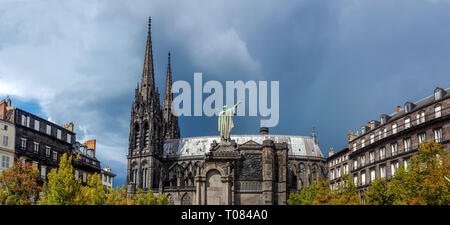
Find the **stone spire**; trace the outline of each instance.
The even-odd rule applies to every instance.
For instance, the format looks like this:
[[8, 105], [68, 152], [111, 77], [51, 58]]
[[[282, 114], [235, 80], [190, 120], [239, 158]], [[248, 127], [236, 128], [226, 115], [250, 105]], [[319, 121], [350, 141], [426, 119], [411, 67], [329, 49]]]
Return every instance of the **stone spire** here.
[[165, 136], [164, 134], [165, 139], [171, 139], [178, 138], [180, 137], [180, 133], [178, 125], [178, 119], [173, 113], [173, 102], [172, 85], [171, 62], [171, 57], [170, 52], [169, 50], [168, 57], [168, 64], [167, 69], [165, 89], [163, 107], [163, 115], [165, 130], [164, 128]]
[[318, 139], [317, 141], [315, 126], [313, 126], [312, 137], [315, 144], [318, 144]]
[[145, 101], [149, 100], [150, 96], [152, 96], [155, 92], [154, 87], [155, 89], [154, 78], [154, 70], [153, 59], [152, 50], [151, 29], [151, 17], [149, 17], [148, 28], [148, 32], [146, 46], [144, 63], [140, 91]]

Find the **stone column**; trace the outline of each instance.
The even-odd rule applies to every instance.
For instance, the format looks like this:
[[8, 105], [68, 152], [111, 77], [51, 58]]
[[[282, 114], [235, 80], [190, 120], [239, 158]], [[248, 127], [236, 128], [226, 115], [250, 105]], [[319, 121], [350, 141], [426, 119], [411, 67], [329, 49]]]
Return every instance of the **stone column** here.
[[225, 176], [221, 177], [222, 184], [224, 188], [223, 189], [223, 204], [226, 205], [231, 205], [231, 177], [229, 176]]
[[265, 205], [272, 205], [273, 203], [273, 184], [274, 162], [274, 142], [271, 140], [264, 140], [263, 142], [262, 159], [262, 171], [263, 175], [262, 190], [262, 204]]
[[195, 184], [195, 204], [197, 205], [201, 205], [202, 195], [203, 192], [201, 183], [202, 181], [202, 177], [200, 176], [195, 176], [194, 180]]
[[283, 144], [281, 147], [281, 149], [277, 149], [276, 154], [277, 152], [277, 156], [276, 158], [278, 162], [278, 167], [276, 172], [278, 173], [277, 190], [277, 198], [276, 203], [279, 204], [284, 205], [286, 204], [287, 196], [287, 181], [286, 179], [288, 175], [287, 172], [287, 165], [288, 161], [287, 154], [287, 146]]

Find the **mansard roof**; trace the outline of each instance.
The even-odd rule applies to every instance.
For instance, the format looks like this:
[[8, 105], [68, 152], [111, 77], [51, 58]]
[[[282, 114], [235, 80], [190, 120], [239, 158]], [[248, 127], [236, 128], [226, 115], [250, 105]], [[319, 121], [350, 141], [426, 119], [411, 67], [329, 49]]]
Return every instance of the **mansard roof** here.
[[[231, 139], [236, 141], [239, 146], [246, 143], [250, 140], [262, 145], [263, 140], [272, 140], [276, 143], [286, 142], [289, 150], [288, 153], [289, 156], [300, 156], [323, 157], [323, 156], [319, 147], [314, 141], [312, 137], [284, 135], [231, 135]], [[220, 144], [220, 136], [202, 136], [200, 137], [193, 137], [177, 139], [166, 140], [164, 144], [163, 158], [202, 156], [209, 152], [213, 140]]]

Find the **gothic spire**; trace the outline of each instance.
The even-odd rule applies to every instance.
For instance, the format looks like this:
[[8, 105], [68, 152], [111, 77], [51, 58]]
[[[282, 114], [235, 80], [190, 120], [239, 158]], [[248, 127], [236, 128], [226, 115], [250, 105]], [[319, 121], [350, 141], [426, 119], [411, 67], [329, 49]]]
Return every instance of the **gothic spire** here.
[[171, 57], [170, 52], [169, 50], [168, 57], [168, 64], [167, 69], [165, 89], [163, 107], [163, 116], [165, 128], [165, 135], [164, 135], [166, 139], [171, 139], [178, 138], [180, 137], [180, 133], [178, 125], [178, 118], [174, 115], [172, 110], [173, 104], [172, 84], [171, 63]]
[[172, 90], [172, 79], [171, 68], [171, 64], [170, 60], [171, 60], [170, 52], [169, 50], [168, 57], [168, 61], [166, 77], [165, 89], [164, 98], [164, 102], [163, 107], [164, 105], [164, 109], [166, 112], [166, 109], [171, 108], [171, 104], [173, 99]]
[[145, 56], [143, 70], [141, 84], [141, 93], [145, 101], [146, 100], [148, 99], [149, 95], [153, 95], [155, 91], [154, 88], [155, 84], [154, 83], [154, 70], [153, 59], [152, 50], [151, 29], [151, 17], [149, 17], [148, 26], [148, 33], [146, 45]]

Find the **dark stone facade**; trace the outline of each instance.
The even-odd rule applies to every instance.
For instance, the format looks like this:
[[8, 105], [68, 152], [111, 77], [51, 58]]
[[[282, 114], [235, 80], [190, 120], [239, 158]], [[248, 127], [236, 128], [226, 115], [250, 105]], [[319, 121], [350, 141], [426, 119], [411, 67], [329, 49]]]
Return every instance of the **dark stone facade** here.
[[219, 145], [220, 137], [208, 137], [180, 138], [180, 134], [177, 117], [172, 114], [172, 105], [173, 97], [171, 92], [172, 78], [169, 52], [163, 107], [159, 103], [159, 92], [155, 89], [150, 21], [141, 83], [135, 90], [135, 98], [131, 108], [130, 130], [128, 156], [127, 183], [127, 190], [129, 194], [134, 194], [140, 187], [144, 192], [151, 190], [158, 195], [163, 193], [167, 195], [169, 202], [176, 204], [222, 204], [226, 205], [239, 204], [286, 204], [288, 193], [297, 191], [304, 185], [308, 185], [321, 176], [326, 176], [325, 161], [321, 153], [314, 133], [312, 137], [269, 135], [267, 128], [263, 128], [259, 135], [242, 135], [238, 137], [231, 136], [232, 145]]
[[255, 153], [257, 154], [245, 154], [244, 153], [242, 162], [238, 165], [238, 173], [237, 180], [251, 180], [262, 181], [262, 154]]

